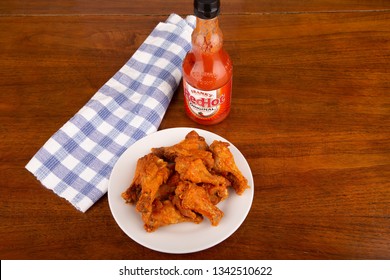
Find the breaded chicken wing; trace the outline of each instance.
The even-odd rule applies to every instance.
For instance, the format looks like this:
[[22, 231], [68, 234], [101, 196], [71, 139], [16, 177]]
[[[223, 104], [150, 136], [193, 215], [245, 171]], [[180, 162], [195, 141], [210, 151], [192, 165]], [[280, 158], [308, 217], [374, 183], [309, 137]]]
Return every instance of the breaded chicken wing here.
[[223, 212], [212, 203], [207, 192], [204, 188], [193, 183], [188, 181], [182, 181], [177, 187], [175, 193], [178, 199], [176, 205], [181, 213], [184, 215], [189, 211], [200, 214], [208, 218], [213, 226], [217, 226], [223, 216]]
[[162, 201], [170, 199], [171, 196], [174, 195], [175, 190], [178, 184], [181, 180], [180, 179], [180, 175], [175, 171], [174, 170], [166, 182], [160, 186], [157, 192], [155, 199], [156, 200]]
[[195, 157], [189, 156], [178, 156], [175, 161], [175, 170], [179, 173], [182, 180], [187, 180], [192, 182], [196, 184], [201, 183], [207, 183], [215, 185], [221, 185], [226, 187], [230, 186], [230, 182], [222, 176], [216, 175], [211, 174], [206, 167], [201, 159]]
[[129, 188], [121, 195], [128, 203], [136, 203], [136, 210], [142, 214], [142, 219], [147, 222], [152, 212], [152, 204], [161, 185], [166, 182], [172, 170], [168, 168], [168, 163], [151, 153], [138, 160], [133, 181]]
[[182, 215], [180, 211], [176, 208], [170, 200], [161, 201], [161, 202], [157, 200], [155, 203], [157, 203], [154, 208], [148, 220], [145, 222], [144, 227], [147, 232], [154, 232], [157, 228], [168, 225], [175, 224], [183, 222], [192, 222], [199, 223], [204, 219], [198, 215], [195, 219], [189, 218]]
[[202, 186], [207, 192], [209, 196], [211, 202], [215, 205], [216, 205], [220, 202], [226, 199], [229, 195], [228, 191], [228, 187], [223, 185], [216, 185], [205, 183], [207, 184], [202, 184]]
[[246, 178], [242, 175], [241, 171], [237, 167], [234, 158], [229, 148], [229, 143], [215, 140], [210, 146], [215, 161], [213, 169], [217, 172], [227, 177], [232, 183], [232, 185], [237, 194], [241, 195], [249, 186]]
[[214, 165], [214, 160], [210, 151], [208, 145], [203, 137], [199, 136], [196, 131], [191, 131], [186, 135], [185, 139], [178, 143], [172, 146], [167, 147], [153, 148], [151, 152], [159, 157], [164, 159], [170, 162], [174, 162], [176, 157], [181, 156], [191, 156], [201, 158], [204, 162], [207, 167], [210, 168]]

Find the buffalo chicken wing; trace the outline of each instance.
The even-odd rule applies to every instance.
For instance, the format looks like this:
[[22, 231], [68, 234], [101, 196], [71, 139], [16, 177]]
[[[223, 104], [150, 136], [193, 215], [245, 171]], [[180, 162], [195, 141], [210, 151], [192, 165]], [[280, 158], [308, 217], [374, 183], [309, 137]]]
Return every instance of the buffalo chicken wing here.
[[234, 158], [231, 152], [228, 147], [229, 147], [229, 143], [220, 141], [214, 141], [210, 146], [210, 148], [213, 153], [214, 159], [215, 161], [214, 166], [214, 170], [219, 173], [225, 175], [231, 182], [233, 187], [237, 194], [241, 195], [245, 190], [245, 189], [249, 188], [247, 180], [242, 174], [236, 165]]
[[144, 223], [144, 227], [147, 232], [152, 232], [163, 226], [185, 222], [200, 223], [205, 216], [213, 226], [218, 226], [224, 214], [216, 205], [229, 196], [228, 190], [231, 185], [237, 194], [242, 194], [248, 186], [247, 181], [235, 164], [227, 143], [215, 140], [210, 147], [203, 137], [199, 136], [197, 132], [191, 130], [181, 142], [169, 147], [152, 148], [151, 152], [138, 160], [132, 184], [122, 194], [123, 199], [128, 203], [135, 204], [135, 209], [140, 213]]

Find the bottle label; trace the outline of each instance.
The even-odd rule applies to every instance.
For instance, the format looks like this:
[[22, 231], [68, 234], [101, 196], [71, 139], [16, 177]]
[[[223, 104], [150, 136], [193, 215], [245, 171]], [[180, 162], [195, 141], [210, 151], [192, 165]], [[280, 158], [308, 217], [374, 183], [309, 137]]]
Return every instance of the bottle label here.
[[198, 89], [193, 87], [189, 84], [183, 78], [184, 93], [187, 112], [191, 112], [195, 117], [205, 120], [209, 119], [211, 120], [231, 109], [230, 108], [231, 91], [232, 85], [232, 80], [231, 80], [219, 89], [208, 91]]

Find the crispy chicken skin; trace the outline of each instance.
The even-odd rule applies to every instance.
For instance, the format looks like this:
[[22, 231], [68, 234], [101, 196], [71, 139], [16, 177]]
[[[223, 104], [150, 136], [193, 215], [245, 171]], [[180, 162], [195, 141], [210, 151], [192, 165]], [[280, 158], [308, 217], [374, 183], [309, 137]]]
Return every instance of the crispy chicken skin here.
[[166, 182], [171, 172], [168, 165], [165, 161], [151, 153], [138, 160], [133, 181], [130, 187], [121, 196], [128, 202], [132, 203], [136, 202], [136, 210], [142, 214], [143, 222], [147, 222], [152, 212], [152, 204], [161, 185]]
[[190, 218], [183, 215], [181, 213], [173, 204], [171, 200], [158, 201], [158, 200], [154, 202], [156, 204], [148, 220], [145, 222], [144, 227], [147, 232], [152, 232], [160, 227], [168, 225], [175, 224], [183, 222], [189, 222], [200, 223], [203, 219], [200, 215], [196, 216], [195, 219]]
[[216, 205], [220, 202], [226, 199], [229, 195], [227, 186], [221, 185], [216, 185], [210, 184], [204, 183], [206, 184], [202, 184], [202, 186], [207, 192], [209, 196], [210, 201], [215, 205]]
[[240, 170], [236, 166], [233, 155], [229, 149], [229, 143], [215, 140], [210, 146], [210, 148], [213, 154], [214, 160], [214, 165], [213, 169], [220, 174], [224, 174], [232, 183], [232, 185], [236, 193], [240, 195], [249, 187], [247, 180], [242, 174]]
[[188, 181], [182, 181], [177, 187], [175, 193], [179, 200], [176, 204], [184, 216], [189, 212], [198, 213], [208, 218], [213, 226], [217, 226], [222, 218], [224, 213], [212, 203], [207, 192], [204, 188], [193, 183]]
[[176, 158], [175, 170], [179, 173], [182, 180], [186, 180], [190, 181], [194, 183], [207, 183], [215, 185], [221, 185], [226, 187], [230, 186], [230, 182], [225, 178], [221, 176], [217, 175], [212, 175], [208, 170], [201, 159], [190, 156], [181, 156]]
[[175, 161], [176, 157], [181, 156], [191, 156], [202, 159], [207, 167], [210, 168], [214, 165], [214, 160], [212, 154], [209, 150], [209, 147], [204, 138], [198, 135], [197, 131], [192, 131], [186, 135], [185, 139], [178, 143], [172, 146], [167, 147], [153, 148], [151, 152], [159, 157], [165, 159], [166, 161], [173, 162]]
[[172, 195], [174, 195], [175, 190], [177, 186], [180, 181], [180, 174], [175, 171], [172, 171], [172, 173], [166, 182], [160, 186], [156, 195], [155, 200], [163, 201], [166, 200], [170, 199]]
[[121, 194], [122, 197], [126, 202], [127, 203], [133, 204], [137, 202], [139, 198], [141, 191], [141, 185], [137, 185], [132, 183], [129, 188], [125, 189], [127, 190]]

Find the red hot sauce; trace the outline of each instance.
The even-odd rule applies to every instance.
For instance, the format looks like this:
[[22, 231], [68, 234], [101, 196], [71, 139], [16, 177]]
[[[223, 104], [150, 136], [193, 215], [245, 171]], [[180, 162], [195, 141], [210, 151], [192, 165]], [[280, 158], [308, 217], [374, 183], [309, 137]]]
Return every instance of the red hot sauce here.
[[228, 54], [223, 48], [223, 35], [218, 23], [219, 8], [220, 4], [219, 0], [194, 0], [194, 9], [196, 17], [196, 27], [192, 34], [192, 49], [187, 54], [183, 62], [183, 81], [185, 106], [185, 110], [188, 117], [199, 124], [208, 125], [216, 124], [224, 120], [228, 115], [230, 111], [232, 88], [232, 75], [233, 69], [231, 60]]

